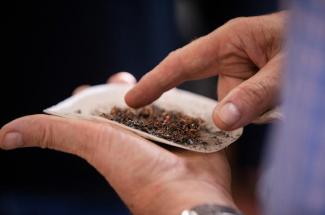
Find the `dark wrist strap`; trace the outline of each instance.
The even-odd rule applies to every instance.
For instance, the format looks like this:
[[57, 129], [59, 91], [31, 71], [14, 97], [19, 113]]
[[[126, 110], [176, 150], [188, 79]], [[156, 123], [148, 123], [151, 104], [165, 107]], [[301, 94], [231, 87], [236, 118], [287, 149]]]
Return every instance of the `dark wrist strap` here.
[[186, 210], [181, 213], [181, 215], [243, 215], [243, 214], [236, 210], [232, 208], [227, 207], [215, 204], [203, 204], [205, 205], [200, 205], [196, 206], [189, 210]]

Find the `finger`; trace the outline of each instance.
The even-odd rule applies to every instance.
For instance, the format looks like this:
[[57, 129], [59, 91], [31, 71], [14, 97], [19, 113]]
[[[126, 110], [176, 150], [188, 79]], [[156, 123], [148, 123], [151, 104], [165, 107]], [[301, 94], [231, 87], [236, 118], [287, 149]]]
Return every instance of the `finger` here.
[[127, 72], [120, 72], [118, 73], [117, 73], [113, 75], [107, 79], [107, 83], [120, 83], [131, 84], [135, 84], [136, 82], [136, 81], [135, 77], [131, 74]]
[[[124, 163], [119, 160], [127, 157], [129, 153], [136, 153], [137, 156], [132, 156], [133, 160], [142, 156], [153, 159], [161, 153], [157, 146], [133, 134], [106, 124], [96, 123], [84, 120], [66, 119], [52, 116], [40, 115], [35, 115], [17, 119], [4, 126], [0, 131], [0, 148], [5, 149], [14, 149], [20, 147], [37, 147], [53, 149], [77, 155], [85, 159], [100, 170], [105, 171], [112, 168], [116, 171], [114, 167], [120, 165], [120, 169]], [[108, 162], [111, 165], [107, 166]]]
[[224, 130], [232, 130], [247, 125], [263, 113], [275, 106], [277, 102], [280, 86], [280, 74], [282, 58], [282, 54], [279, 54], [266, 64], [258, 73], [229, 92], [229, 93], [226, 97], [222, 99], [215, 109], [213, 115], [214, 123], [220, 128]]
[[89, 85], [82, 85], [78, 86], [73, 92], [72, 95], [75, 95], [85, 90], [91, 86]]
[[164, 92], [174, 87], [187, 80], [199, 79], [211, 76], [212, 74], [216, 74], [215, 70], [219, 51], [221, 44], [225, 44], [224, 40], [225, 40], [224, 34], [222, 34], [223, 29], [221, 28], [210, 34], [196, 40], [182, 48], [172, 52], [157, 66], [143, 77], [136, 86], [127, 93], [125, 99], [127, 104], [132, 107], [139, 107], [151, 103], [156, 99]]

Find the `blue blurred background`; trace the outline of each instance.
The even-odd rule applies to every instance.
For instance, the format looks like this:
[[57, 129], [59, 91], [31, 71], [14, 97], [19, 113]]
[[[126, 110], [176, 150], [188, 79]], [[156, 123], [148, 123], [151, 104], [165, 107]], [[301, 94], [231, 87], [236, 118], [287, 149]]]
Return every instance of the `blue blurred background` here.
[[[70, 0], [42, 1], [13, 1], [7, 19], [9, 23], [6, 33], [9, 37], [7, 43], [8, 47], [1, 79], [2, 102], [3, 106], [0, 115], [0, 126], [17, 117], [29, 114], [40, 113], [45, 108], [52, 105], [69, 96], [75, 87], [82, 84], [103, 84], [109, 76], [116, 72], [123, 70], [129, 71], [139, 78], [157, 64], [172, 50], [182, 46], [192, 40], [213, 30], [233, 17], [257, 15], [277, 11], [277, 4], [276, 0], [230, 0], [226, 1], [174, 0], [159, 1], [155, 0], [100, 0], [88, 1], [84, 0], [74, 1]], [[108, 183], [89, 164], [74, 156], [48, 150], [34, 149], [22, 149], [14, 151], [0, 151], [0, 215], [75, 214], [83, 215], [120, 214], [130, 214]], [[255, 183], [255, 174], [258, 170], [259, 159], [264, 143], [267, 126], [248, 126], [241, 140], [233, 148], [231, 154], [235, 175], [242, 175], [238, 186], [242, 188], [244, 183]], [[216, 77], [202, 81], [185, 83], [180, 87], [215, 98], [215, 89]]]

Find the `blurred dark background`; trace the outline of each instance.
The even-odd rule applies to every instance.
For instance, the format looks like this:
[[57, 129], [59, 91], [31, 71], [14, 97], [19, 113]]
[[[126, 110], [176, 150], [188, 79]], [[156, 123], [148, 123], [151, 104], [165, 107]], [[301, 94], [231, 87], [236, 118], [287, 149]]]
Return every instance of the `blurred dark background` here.
[[[251, 16], [277, 11], [277, 2], [270, 0], [230, 0], [226, 1], [172, 0], [161, 1], [155, 0], [106, 0], [88, 1], [84, 0], [74, 1], [70, 0], [40, 1], [13, 1], [7, 17], [8, 28], [4, 29], [9, 38], [5, 42], [8, 48], [1, 73], [2, 108], [0, 114], [0, 126], [13, 119], [30, 114], [41, 113], [43, 109], [52, 105], [69, 96], [75, 87], [82, 84], [103, 84], [109, 76], [116, 72], [123, 70], [131, 72], [138, 78], [151, 69], [171, 51], [213, 30], [232, 18], [240, 16]], [[0, 151], [0, 215], [52, 214], [130, 214], [114, 192], [97, 172], [84, 161], [74, 156], [53, 151], [37, 149], [22, 149], [13, 151]], [[258, 167], [259, 159], [267, 130], [267, 126], [247, 126], [244, 135], [232, 151], [233, 161], [239, 172], [254, 172]], [[208, 80], [183, 84], [183, 88], [215, 98], [215, 89], [216, 77]]]

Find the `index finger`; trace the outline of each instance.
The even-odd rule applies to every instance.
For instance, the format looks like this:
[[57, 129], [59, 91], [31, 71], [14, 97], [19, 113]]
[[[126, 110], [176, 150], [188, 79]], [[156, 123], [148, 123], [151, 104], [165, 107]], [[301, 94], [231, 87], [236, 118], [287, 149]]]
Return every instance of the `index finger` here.
[[213, 71], [214, 67], [217, 62], [215, 59], [217, 58], [222, 37], [222, 36], [218, 30], [200, 38], [183, 47], [172, 52], [159, 64], [142, 78], [135, 87], [130, 90], [125, 96], [125, 100], [128, 105], [135, 108], [149, 104], [159, 97], [166, 91], [178, 85], [187, 80], [199, 79], [211, 76], [216, 71]]

